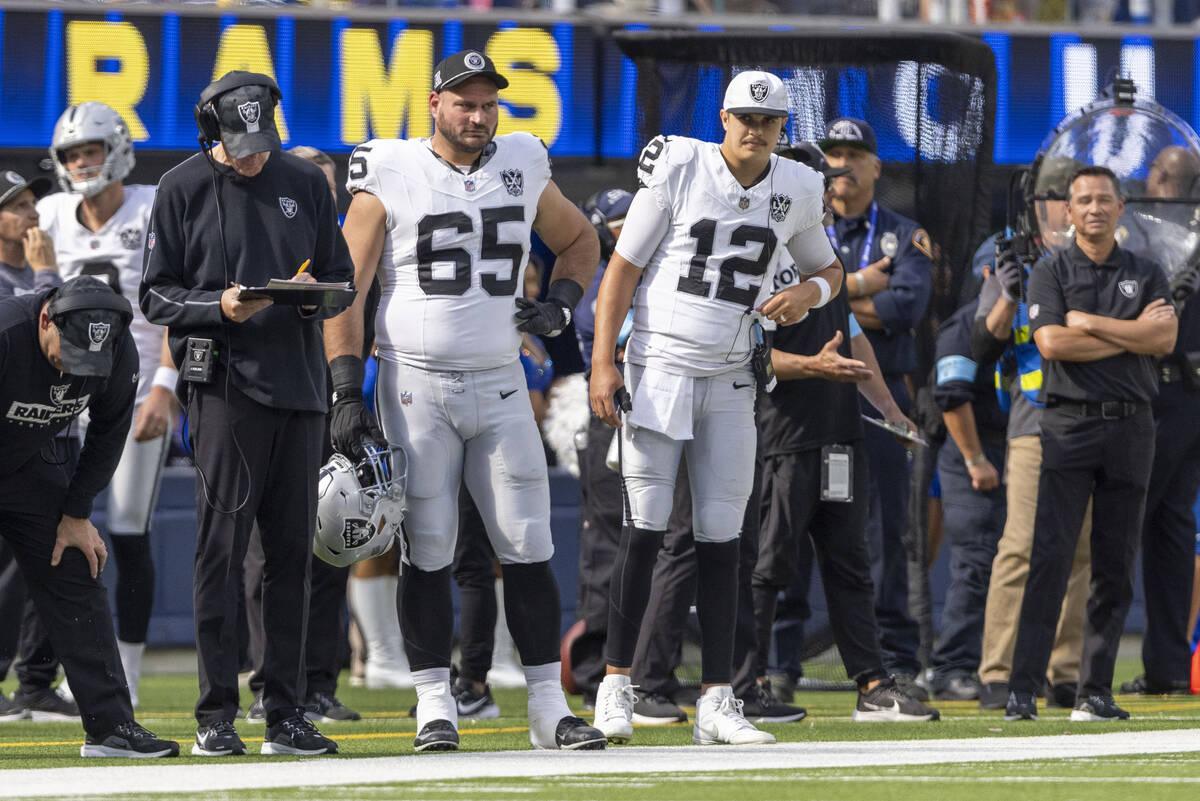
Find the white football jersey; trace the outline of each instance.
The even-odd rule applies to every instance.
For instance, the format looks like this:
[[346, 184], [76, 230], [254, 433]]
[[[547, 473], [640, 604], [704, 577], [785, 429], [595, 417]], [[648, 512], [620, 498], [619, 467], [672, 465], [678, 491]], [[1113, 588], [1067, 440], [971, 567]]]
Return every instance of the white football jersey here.
[[[729, 170], [717, 144], [681, 137], [657, 137], [644, 148], [638, 164], [638, 178], [670, 220], [667, 232], [648, 262], [634, 298], [634, 327], [626, 349], [626, 360], [676, 374], [699, 376], [721, 373], [745, 363], [750, 358], [750, 313], [774, 292], [773, 281], [785, 245], [796, 235], [822, 223], [824, 178], [806, 166], [771, 155], [769, 173], [751, 188], [742, 187]], [[822, 266], [834, 260], [832, 250], [822, 262]]]
[[142, 273], [145, 241], [156, 191], [155, 186], [127, 185], [124, 189], [124, 203], [99, 231], [93, 232], [82, 226], [77, 214], [83, 195], [61, 192], [44, 197], [36, 204], [41, 226], [53, 240], [59, 269], [64, 280], [83, 274], [94, 275], [104, 280], [131, 302], [133, 313], [131, 330], [139, 356], [141, 376], [136, 403], [141, 403], [149, 392], [155, 368], [160, 364], [163, 327], [148, 322], [139, 307], [138, 291]]
[[382, 291], [376, 319], [376, 345], [382, 358], [435, 371], [480, 370], [499, 367], [519, 358], [520, 336], [514, 320], [515, 299], [523, 293], [522, 279], [530, 249], [531, 230], [541, 193], [551, 178], [548, 152], [539, 139], [524, 132], [495, 137], [495, 148], [477, 169], [466, 174], [434, 155], [427, 139], [370, 141], [356, 148], [351, 158], [347, 189], [352, 193], [366, 190], [385, 205], [387, 231], [378, 268]]

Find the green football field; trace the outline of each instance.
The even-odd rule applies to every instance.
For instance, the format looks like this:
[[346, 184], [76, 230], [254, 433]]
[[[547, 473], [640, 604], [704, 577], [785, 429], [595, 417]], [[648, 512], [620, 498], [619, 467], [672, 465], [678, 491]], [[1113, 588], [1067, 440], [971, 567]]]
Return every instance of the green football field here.
[[[238, 725], [251, 753], [247, 757], [212, 760], [189, 756], [194, 727], [191, 710], [197, 691], [195, 675], [155, 674], [143, 679], [139, 720], [160, 735], [180, 740], [184, 755], [174, 760], [83, 760], [78, 756], [82, 733], [78, 723], [0, 723], [0, 775], [0, 797], [272, 799], [597, 799], [832, 799], [946, 798], [976, 801], [1027, 796], [1038, 799], [1167, 799], [1200, 797], [1200, 697], [1118, 697], [1134, 718], [1124, 723], [1071, 723], [1066, 710], [1042, 708], [1039, 722], [1003, 723], [1000, 712], [981, 712], [973, 702], [939, 702], [943, 720], [924, 724], [852, 724], [853, 693], [802, 693], [796, 698], [810, 713], [802, 722], [763, 726], [777, 736], [779, 745], [748, 748], [691, 746], [691, 725], [637, 728], [633, 744], [599, 753], [534, 752], [529, 748], [523, 689], [495, 692], [504, 718], [485, 721], [460, 720], [461, 753], [414, 755], [411, 745], [416, 723], [406, 715], [415, 698], [413, 691], [371, 691], [342, 685], [341, 700], [363, 713], [363, 721], [321, 725], [340, 744], [339, 756], [302, 759], [258, 756], [262, 725]], [[1117, 680], [1131, 678], [1137, 663], [1123, 661]]]

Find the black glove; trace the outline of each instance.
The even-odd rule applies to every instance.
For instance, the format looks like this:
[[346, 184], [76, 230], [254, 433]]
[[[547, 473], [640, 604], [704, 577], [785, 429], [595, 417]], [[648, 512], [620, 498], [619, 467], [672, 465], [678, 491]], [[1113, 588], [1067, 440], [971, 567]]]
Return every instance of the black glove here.
[[336, 357], [330, 364], [330, 368], [334, 389], [332, 406], [330, 412], [330, 436], [334, 450], [358, 461], [366, 457], [362, 444], [364, 438], [374, 441], [377, 445], [384, 446], [386, 441], [374, 417], [367, 408], [363, 400], [362, 389], [364, 370], [362, 360], [352, 355]]
[[1020, 301], [1025, 277], [1025, 269], [1020, 259], [1009, 244], [998, 251], [996, 257], [995, 275], [1000, 285], [1003, 297], [1008, 303], [1016, 303]]
[[516, 298], [517, 311], [514, 316], [517, 322], [517, 329], [522, 332], [551, 337], [557, 336], [571, 322], [573, 310], [583, 295], [583, 288], [571, 279], [558, 279], [551, 284], [545, 301], [533, 301], [520, 297]]

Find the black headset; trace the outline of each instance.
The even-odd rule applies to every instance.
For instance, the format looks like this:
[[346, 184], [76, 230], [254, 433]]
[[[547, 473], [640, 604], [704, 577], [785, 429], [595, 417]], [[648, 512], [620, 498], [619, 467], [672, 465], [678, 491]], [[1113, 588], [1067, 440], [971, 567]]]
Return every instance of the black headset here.
[[582, 203], [581, 208], [595, 229], [598, 236], [601, 250], [601, 260], [607, 262], [611, 257], [615, 249], [616, 238], [608, 226], [609, 219], [598, 207], [600, 196], [609, 190], [600, 190], [589, 197]]
[[[49, 301], [48, 314], [55, 325], [61, 329], [65, 324], [65, 316], [73, 312], [83, 310], [105, 310], [115, 312], [121, 317], [123, 330], [128, 327], [133, 318], [132, 307], [128, 300], [97, 280], [97, 288], [93, 291], [74, 293], [70, 296], [64, 298], [57, 289]], [[103, 292], [99, 287], [104, 286]]]
[[268, 75], [238, 70], [230, 72], [208, 85], [202, 92], [193, 110], [196, 123], [200, 133], [199, 138], [201, 146], [205, 147], [221, 140], [221, 134], [218, 115], [214, 103], [222, 95], [234, 89], [246, 86], [264, 86], [269, 90], [273, 101], [277, 106], [283, 96], [275, 81]]

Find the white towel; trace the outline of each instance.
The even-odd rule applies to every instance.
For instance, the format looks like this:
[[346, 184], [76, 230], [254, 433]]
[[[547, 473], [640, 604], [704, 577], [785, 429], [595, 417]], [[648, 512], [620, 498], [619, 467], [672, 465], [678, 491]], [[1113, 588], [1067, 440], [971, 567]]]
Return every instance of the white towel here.
[[693, 438], [693, 412], [694, 378], [672, 374], [649, 367], [639, 367], [640, 376], [637, 381], [632, 398], [632, 410], [627, 418], [630, 425], [662, 433], [676, 440], [689, 440]]

